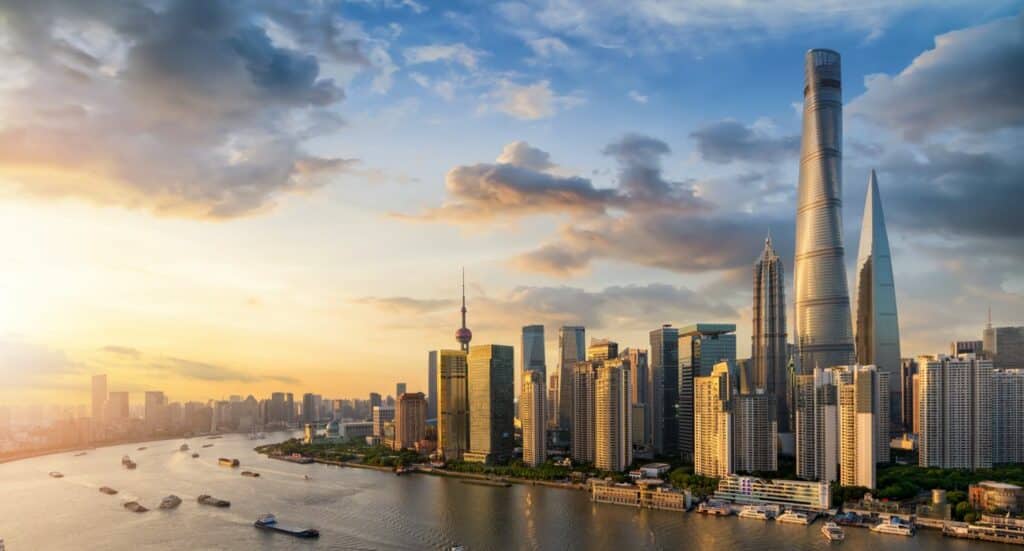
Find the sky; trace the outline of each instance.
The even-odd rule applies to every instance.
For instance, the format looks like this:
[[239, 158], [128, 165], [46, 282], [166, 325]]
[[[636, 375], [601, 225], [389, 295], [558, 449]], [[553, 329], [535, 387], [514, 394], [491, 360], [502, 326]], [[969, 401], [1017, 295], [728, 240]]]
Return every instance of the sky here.
[[740, 357], [749, 356], [752, 267], [769, 233], [785, 263], [790, 303], [804, 52], [822, 46], [842, 54], [844, 107], [843, 230], [851, 286], [868, 173], [876, 169], [892, 248], [904, 356], [947, 351], [951, 340], [979, 339], [990, 308], [995, 325], [1024, 325], [1024, 161], [1019, 152], [1024, 132], [1024, 2], [695, 1], [529, 0], [518, 2], [427, 2], [423, 0], [159, 0], [5, 0], [0, 9], [0, 272], [0, 403], [86, 403], [90, 375], [106, 372], [110, 390], [162, 390], [177, 402], [282, 391], [348, 398], [392, 392], [398, 380], [425, 391], [427, 350], [454, 347], [463, 266], [473, 344], [518, 345], [521, 325], [545, 324], [549, 370], [553, 369], [559, 325], [586, 325], [588, 337], [611, 338], [624, 347], [648, 347], [648, 332], [664, 323], [736, 322]]

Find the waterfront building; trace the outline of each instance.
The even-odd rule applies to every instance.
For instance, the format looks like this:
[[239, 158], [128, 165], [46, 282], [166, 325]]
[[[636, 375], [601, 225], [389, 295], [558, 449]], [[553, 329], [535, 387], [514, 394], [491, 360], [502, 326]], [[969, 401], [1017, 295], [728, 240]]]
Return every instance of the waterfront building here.
[[438, 375], [438, 449], [446, 460], [461, 460], [469, 448], [469, 407], [467, 354], [460, 350], [439, 350], [438, 355], [439, 364]]
[[845, 486], [876, 487], [876, 463], [887, 462], [889, 445], [887, 406], [887, 373], [874, 366], [853, 365], [835, 368], [838, 394], [840, 483]]
[[978, 511], [1004, 514], [1008, 513], [1016, 515], [1024, 511], [1024, 488], [1013, 484], [990, 481], [983, 481], [976, 484], [971, 484], [968, 489], [968, 500], [973, 509]]
[[529, 325], [522, 327], [521, 348], [522, 353], [521, 366], [521, 371], [524, 373], [531, 370], [541, 372], [542, 386], [546, 378], [545, 344], [544, 329], [544, 325]]
[[842, 234], [842, 103], [840, 54], [832, 50], [814, 49], [806, 52], [803, 113], [803, 127], [800, 156], [796, 228], [794, 281], [795, 295], [795, 328], [801, 374], [812, 373], [815, 369], [850, 364], [855, 360]]
[[581, 361], [576, 363], [573, 373], [572, 383], [573, 389], [572, 401], [573, 405], [571, 440], [571, 458], [577, 462], [594, 462], [596, 444], [595, 437], [596, 413], [595, 392], [598, 372], [603, 365], [603, 361]]
[[992, 327], [990, 320], [983, 332], [983, 348], [985, 357], [993, 361], [993, 368], [1004, 369], [1024, 369], [1024, 326], [1010, 327]]
[[522, 428], [522, 437], [523, 463], [532, 467], [540, 466], [546, 460], [546, 428], [547, 424], [545, 414], [545, 393], [544, 372], [530, 369], [523, 372], [522, 390], [520, 394], [520, 417]]
[[650, 332], [650, 349], [649, 364], [652, 394], [653, 445], [655, 453], [663, 455], [675, 455], [679, 453], [679, 423], [677, 413], [680, 392], [679, 383], [679, 367], [678, 330], [667, 324]]
[[[651, 428], [654, 422], [651, 417], [650, 396], [651, 392], [647, 350], [635, 348], [625, 348], [618, 357], [629, 362], [631, 379], [630, 383], [631, 393], [631, 402], [634, 406], [634, 427], [639, 427], [641, 431], [633, 430], [634, 442], [638, 442], [637, 446], [645, 446], [650, 444]], [[637, 405], [643, 410], [642, 417], [637, 420], [635, 416]]]
[[[678, 332], [678, 346], [677, 350], [679, 370], [678, 389], [678, 444], [681, 456], [685, 459], [694, 459], [695, 446], [694, 437], [694, 382], [695, 378], [709, 376], [719, 362], [727, 361], [731, 372], [736, 363], [736, 328], [735, 324], [699, 323], [680, 328]], [[735, 375], [730, 386], [735, 388], [737, 381]]]
[[803, 479], [830, 482], [838, 479], [839, 449], [838, 406], [835, 375], [832, 369], [816, 368], [812, 373], [796, 375], [796, 401], [795, 430], [796, 472], [798, 477]]
[[424, 439], [426, 431], [426, 418], [427, 402], [423, 393], [404, 393], [399, 396], [397, 402], [397, 410], [395, 414], [395, 440], [394, 445], [395, 449], [414, 449], [417, 443]]
[[606, 480], [595, 480], [591, 482], [591, 497], [593, 502], [615, 504], [643, 508], [674, 511], [688, 511], [692, 504], [692, 496], [688, 490], [679, 491], [663, 485], [663, 481], [655, 479], [638, 480], [636, 484], [616, 484]]
[[785, 399], [788, 357], [784, 269], [782, 261], [776, 253], [768, 236], [762, 254], [755, 263], [753, 278], [753, 327], [751, 356], [748, 369], [741, 370], [745, 380], [741, 382], [741, 393], [748, 394], [759, 388], [764, 389], [765, 393], [780, 398], [775, 401], [776, 411], [774, 415], [779, 433], [790, 433], [788, 404]]
[[465, 454], [465, 460], [491, 464], [504, 462], [512, 458], [515, 446], [514, 439], [514, 377], [515, 373], [513, 347], [504, 345], [475, 345], [470, 348], [468, 359], [469, 418], [469, 453]]
[[384, 425], [389, 422], [393, 422], [395, 418], [396, 408], [384, 406], [374, 406], [372, 413], [372, 419], [374, 426], [374, 435], [381, 437], [384, 435]]
[[919, 356], [919, 421], [920, 425], [918, 444], [920, 466], [927, 467], [969, 469], [990, 468], [992, 463], [993, 398], [992, 383], [993, 377], [992, 360], [978, 358], [972, 355], [950, 356]]
[[993, 463], [1024, 463], [1024, 370], [1008, 370], [998, 369], [993, 371], [992, 382], [992, 394], [993, 398], [992, 413], [994, 417], [993, 432]]
[[778, 479], [770, 480], [746, 476], [729, 475], [720, 479], [714, 495], [715, 499], [732, 502], [736, 504], [773, 505], [821, 512], [831, 509], [830, 485], [824, 481], [807, 481]]
[[731, 401], [733, 470], [739, 472], [761, 472], [776, 471], [778, 467], [777, 430], [775, 396], [758, 388], [753, 394], [733, 394]]
[[93, 375], [91, 381], [91, 416], [94, 427], [98, 433], [102, 433], [107, 405], [108, 395], [106, 374], [101, 374], [97, 375]]
[[595, 452], [594, 464], [597, 469], [608, 471], [624, 471], [633, 461], [632, 430], [632, 414], [630, 380], [630, 366], [627, 360], [618, 359], [613, 356], [609, 359], [605, 359], [602, 366], [598, 371], [595, 383], [595, 434], [594, 438]]
[[[899, 328], [891, 254], [876, 174], [872, 169], [869, 179], [862, 223], [856, 272], [854, 329], [856, 360], [860, 365], [875, 365], [878, 369], [887, 373], [889, 381], [896, 381], [900, 374], [901, 362]], [[899, 387], [895, 386], [888, 395], [881, 398], [888, 404], [886, 411], [890, 413], [889, 421], [883, 431], [886, 442], [896, 432], [900, 424], [899, 408], [900, 404]]]
[[437, 351], [428, 351], [428, 358], [427, 396], [427, 419], [437, 419], [437, 381], [438, 355]]
[[619, 356], [617, 343], [608, 339], [598, 339], [594, 338], [591, 342], [587, 349], [587, 355], [586, 359], [589, 361], [602, 361], [616, 358]]
[[581, 326], [564, 326], [559, 329], [558, 345], [559, 355], [558, 374], [559, 378], [558, 417], [558, 428], [565, 430], [571, 430], [573, 423], [573, 416], [574, 406], [572, 400], [574, 392], [574, 372], [577, 362], [585, 360], [585, 328]]
[[733, 472], [732, 456], [733, 432], [730, 404], [732, 382], [729, 371], [730, 366], [729, 362], [719, 362], [708, 376], [702, 376], [694, 378], [694, 447], [693, 462], [695, 474], [718, 478], [726, 476]]

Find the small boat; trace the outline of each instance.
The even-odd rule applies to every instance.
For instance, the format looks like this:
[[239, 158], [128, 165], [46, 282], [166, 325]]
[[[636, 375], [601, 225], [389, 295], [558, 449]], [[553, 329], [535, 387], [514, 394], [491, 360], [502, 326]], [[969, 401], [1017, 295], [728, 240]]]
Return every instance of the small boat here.
[[144, 446], [142, 447], [137, 448], [137, 451], [143, 451], [147, 449], [148, 448]]
[[808, 515], [804, 513], [791, 510], [787, 510], [781, 514], [776, 519], [776, 521], [782, 523], [786, 523], [806, 525], [810, 525], [810, 519]]
[[198, 458], [199, 456], [199, 454], [198, 453], [194, 453], [190, 456], [193, 458]]
[[304, 479], [307, 480], [311, 480], [311, 478], [307, 473], [305, 476], [304, 474]]
[[213, 447], [213, 444], [206, 444], [202, 445], [202, 448], [208, 448]]
[[199, 504], [212, 506], [217, 507], [230, 507], [230, 502], [225, 500], [218, 499], [208, 495], [203, 495], [198, 496], [197, 501]]
[[834, 522], [828, 522], [821, 528], [821, 532], [824, 536], [824, 537], [830, 541], [843, 541], [845, 538], [845, 534], [842, 528]]
[[105, 486], [99, 488], [99, 492], [109, 495], [114, 495], [118, 493], [118, 491], [112, 488]]
[[730, 516], [733, 512], [729, 504], [722, 502], [713, 500], [709, 500], [698, 505], [698, 512], [715, 516]]
[[62, 478], [65, 476], [61, 473], [56, 471], [52, 471], [48, 473], [50, 477], [55, 478]]
[[123, 504], [124, 508], [132, 512], [139, 513], [147, 512], [149, 510], [136, 501], [130, 501]]
[[877, 533], [910, 536], [914, 536], [914, 526], [910, 523], [896, 516], [892, 516], [888, 519], [883, 521], [875, 526], [871, 527], [871, 531]]
[[220, 439], [223, 437], [219, 435], [213, 435], [215, 436], [211, 436], [207, 437], [208, 440], [219, 439]]
[[88, 454], [86, 453], [88, 452], [83, 452], [85, 451], [74, 454], [74, 457], [80, 457]]
[[238, 459], [220, 458], [218, 460], [219, 465], [224, 466], [235, 468], [235, 467], [239, 467], [240, 463]]
[[412, 472], [412, 469], [408, 467], [402, 466], [398, 467], [397, 466], [394, 470], [395, 475], [398, 476]]
[[755, 505], [748, 505], [743, 507], [738, 514], [739, 518], [762, 520], [771, 520], [773, 517], [767, 509], [761, 506]]
[[187, 443], [183, 443], [179, 448], [179, 451], [183, 452], [188, 451], [191, 449]]
[[465, 546], [458, 544], [454, 545], [452, 545], [449, 549], [449, 551], [464, 551], [466, 550]]
[[300, 529], [283, 526], [278, 524], [276, 518], [273, 514], [265, 514], [254, 522], [254, 526], [261, 529], [279, 532], [301, 538], [318, 538], [320, 534], [318, 530], [314, 529]]
[[169, 509], [173, 509], [177, 507], [181, 504], [182, 500], [178, 496], [174, 495], [169, 495], [162, 500], [158, 508], [166, 510]]
[[249, 471], [242, 471], [241, 474], [242, 476], [253, 477], [258, 477], [261, 475], [257, 472]]

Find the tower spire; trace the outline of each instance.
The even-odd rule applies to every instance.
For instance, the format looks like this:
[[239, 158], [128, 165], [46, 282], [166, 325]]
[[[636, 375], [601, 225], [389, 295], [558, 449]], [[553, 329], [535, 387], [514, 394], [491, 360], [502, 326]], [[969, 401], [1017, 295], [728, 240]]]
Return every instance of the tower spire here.
[[466, 317], [467, 311], [465, 289], [465, 271], [463, 266], [462, 271], [461, 289], [462, 293], [461, 320], [461, 326], [456, 333], [456, 339], [460, 344], [461, 351], [468, 353], [469, 345], [473, 335], [466, 325]]

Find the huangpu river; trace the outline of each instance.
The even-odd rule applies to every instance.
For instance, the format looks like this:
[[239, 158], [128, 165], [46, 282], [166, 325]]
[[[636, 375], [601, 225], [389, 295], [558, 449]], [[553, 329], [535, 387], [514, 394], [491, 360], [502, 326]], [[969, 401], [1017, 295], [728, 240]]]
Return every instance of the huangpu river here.
[[[922, 530], [913, 538], [870, 533], [867, 529], [848, 528], [846, 542], [829, 544], [820, 534], [821, 520], [808, 527], [742, 519], [709, 517], [693, 513], [641, 510], [622, 506], [591, 503], [587, 492], [521, 485], [506, 488], [465, 484], [458, 479], [416, 474], [399, 477], [380, 471], [319, 465], [299, 465], [265, 458], [252, 450], [253, 446], [286, 438], [281, 432], [264, 441], [252, 441], [242, 434], [211, 440], [196, 438], [186, 440], [192, 451], [179, 452], [183, 439], [100, 448], [78, 457], [65, 453], [0, 464], [0, 532], [8, 551], [112, 549], [296, 549], [397, 550], [446, 549], [459, 543], [469, 550], [551, 549], [624, 550], [636, 549], [807, 550], [840, 548], [844, 551], [913, 550], [990, 550], [1016, 547], [945, 538], [935, 531]], [[302, 540], [253, 528], [252, 522], [263, 513], [274, 512], [281, 524], [318, 528], [320, 540]], [[203, 493], [232, 502], [226, 510], [197, 504], [195, 498]], [[184, 500], [176, 510], [158, 510], [161, 498], [173, 493]], [[121, 503], [134, 499], [152, 510], [142, 514], [125, 511]], [[242, 467], [235, 469], [219, 466], [218, 457], [239, 458]], [[138, 464], [137, 470], [125, 470], [120, 463], [122, 455], [130, 455]], [[107, 485], [120, 492], [110, 497], [97, 490]], [[241, 477], [241, 470], [257, 471], [260, 478]], [[65, 478], [50, 478], [49, 471], [60, 471]]]

